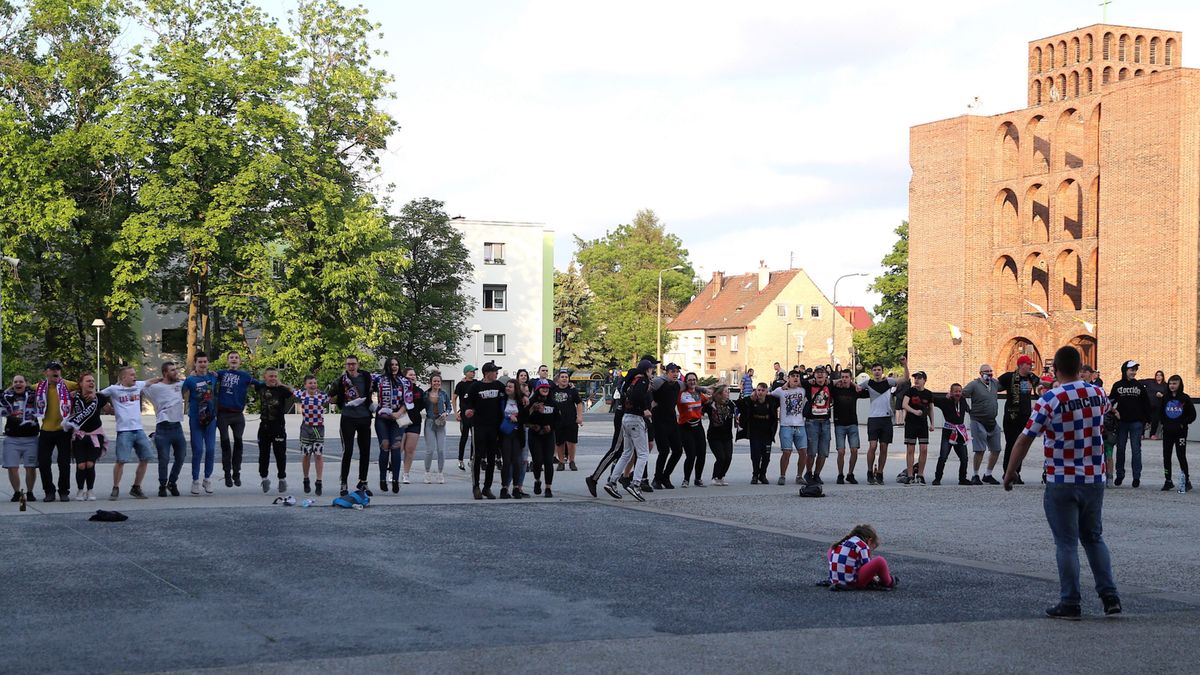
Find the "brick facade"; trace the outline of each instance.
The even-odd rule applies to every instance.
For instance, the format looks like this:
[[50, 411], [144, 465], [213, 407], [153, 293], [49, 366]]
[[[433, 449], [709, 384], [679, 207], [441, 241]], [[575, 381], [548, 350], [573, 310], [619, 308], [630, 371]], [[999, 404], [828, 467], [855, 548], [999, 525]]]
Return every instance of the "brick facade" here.
[[[1059, 346], [1074, 343], [1110, 382], [1124, 359], [1137, 358], [1151, 375], [1156, 368], [1192, 379], [1200, 373], [1197, 351], [1197, 283], [1200, 194], [1200, 70], [1179, 68], [1183, 36], [1176, 32], [1097, 25], [1029, 43], [1029, 108], [990, 117], [964, 116], [914, 127], [911, 131], [909, 352], [912, 366], [928, 371], [935, 389], [973, 377], [980, 362], [992, 363], [999, 371], [1012, 367], [1021, 352], [1032, 355], [1040, 368]], [[963, 328], [962, 340], [951, 339], [948, 323]]]

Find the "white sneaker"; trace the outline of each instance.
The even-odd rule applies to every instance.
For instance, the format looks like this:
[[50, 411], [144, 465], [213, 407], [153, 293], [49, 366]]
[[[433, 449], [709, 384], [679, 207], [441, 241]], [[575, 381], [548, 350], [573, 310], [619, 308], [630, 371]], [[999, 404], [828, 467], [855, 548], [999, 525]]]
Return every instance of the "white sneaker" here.
[[93, 490], [86, 490], [86, 501], [96, 501], [96, 496]]
[[200, 480], [192, 480], [191, 494], [196, 495], [201, 494], [201, 484]]
[[202, 486], [205, 493], [209, 494], [213, 494], [212, 486], [212, 482], [210, 478], [205, 478], [202, 483]]
[[410, 479], [409, 474], [410, 473], [404, 472], [406, 473], [402, 473], [402, 480], [401, 482], [406, 485], [411, 483]]
[[424, 484], [428, 484], [432, 483], [432, 476], [430, 472], [425, 472], [424, 477]]
[[445, 479], [444, 472], [438, 472], [436, 482], [438, 484], [443, 484], [445, 483]]

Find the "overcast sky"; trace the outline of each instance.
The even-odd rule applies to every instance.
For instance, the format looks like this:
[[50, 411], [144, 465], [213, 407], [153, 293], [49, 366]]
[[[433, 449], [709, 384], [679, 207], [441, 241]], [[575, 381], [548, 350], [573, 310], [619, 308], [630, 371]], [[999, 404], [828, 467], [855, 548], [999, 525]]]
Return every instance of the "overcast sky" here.
[[[1102, 21], [1099, 0], [1008, 1], [912, 0], [908, 2], [704, 1], [610, 0], [604, 3], [568, 1], [361, 0], [385, 32], [386, 67], [396, 77], [393, 113], [403, 128], [393, 139], [384, 164], [385, 180], [396, 184], [400, 200], [426, 196], [443, 200], [452, 216], [543, 223], [557, 231], [556, 266], [564, 268], [574, 253], [573, 235], [593, 238], [649, 207], [684, 241], [699, 274], [751, 272], [762, 258], [773, 269], [788, 267], [790, 252], [829, 295], [835, 278], [849, 272], [879, 273], [879, 260], [894, 243], [892, 231], [907, 214], [909, 126], [964, 114], [973, 97], [981, 98], [980, 115], [1025, 108], [1027, 42]], [[1198, 2], [1112, 0], [1108, 23], [1185, 31], [1200, 41]], [[839, 286], [839, 303], [874, 305], [864, 279], [848, 279]], [[263, 0], [273, 10], [293, 6], [286, 0]]]

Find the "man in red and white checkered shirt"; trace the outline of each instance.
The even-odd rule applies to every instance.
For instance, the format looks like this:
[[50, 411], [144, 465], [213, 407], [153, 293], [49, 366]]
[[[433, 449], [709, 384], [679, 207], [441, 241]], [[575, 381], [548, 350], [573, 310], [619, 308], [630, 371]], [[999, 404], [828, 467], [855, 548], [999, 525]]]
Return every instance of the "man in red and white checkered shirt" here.
[[1050, 618], [1079, 620], [1081, 616], [1078, 546], [1082, 542], [1106, 614], [1120, 613], [1121, 605], [1113, 577], [1109, 551], [1102, 537], [1102, 510], [1105, 482], [1105, 458], [1103, 444], [1103, 421], [1110, 402], [1101, 388], [1078, 379], [1082, 360], [1079, 351], [1069, 346], [1059, 349], [1054, 358], [1054, 365], [1060, 384], [1047, 391], [1033, 404], [1031, 415], [1021, 436], [1015, 443], [1005, 476], [1005, 491], [1012, 491], [1022, 461], [1037, 436], [1043, 435], [1046, 487], [1043, 500], [1046, 517], [1055, 540], [1060, 587], [1060, 603], [1045, 610]]

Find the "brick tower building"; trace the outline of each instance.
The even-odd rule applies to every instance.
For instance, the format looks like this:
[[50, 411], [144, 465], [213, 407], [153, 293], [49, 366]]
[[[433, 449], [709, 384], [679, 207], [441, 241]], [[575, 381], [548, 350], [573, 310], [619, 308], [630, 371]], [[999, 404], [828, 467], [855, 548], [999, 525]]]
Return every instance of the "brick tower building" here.
[[[1126, 358], [1140, 360], [1144, 377], [1158, 369], [1192, 378], [1199, 374], [1197, 317], [1200, 222], [1200, 70], [1181, 68], [1182, 42], [1179, 32], [1096, 25], [1028, 43], [1028, 108], [996, 116], [962, 116], [911, 128], [909, 352], [913, 367], [928, 370], [936, 389], [974, 377], [980, 362], [1011, 370], [1019, 354], [1031, 354], [1039, 370], [1059, 346], [1073, 343], [1110, 383]], [[952, 338], [949, 325], [962, 328], [961, 339]]]

